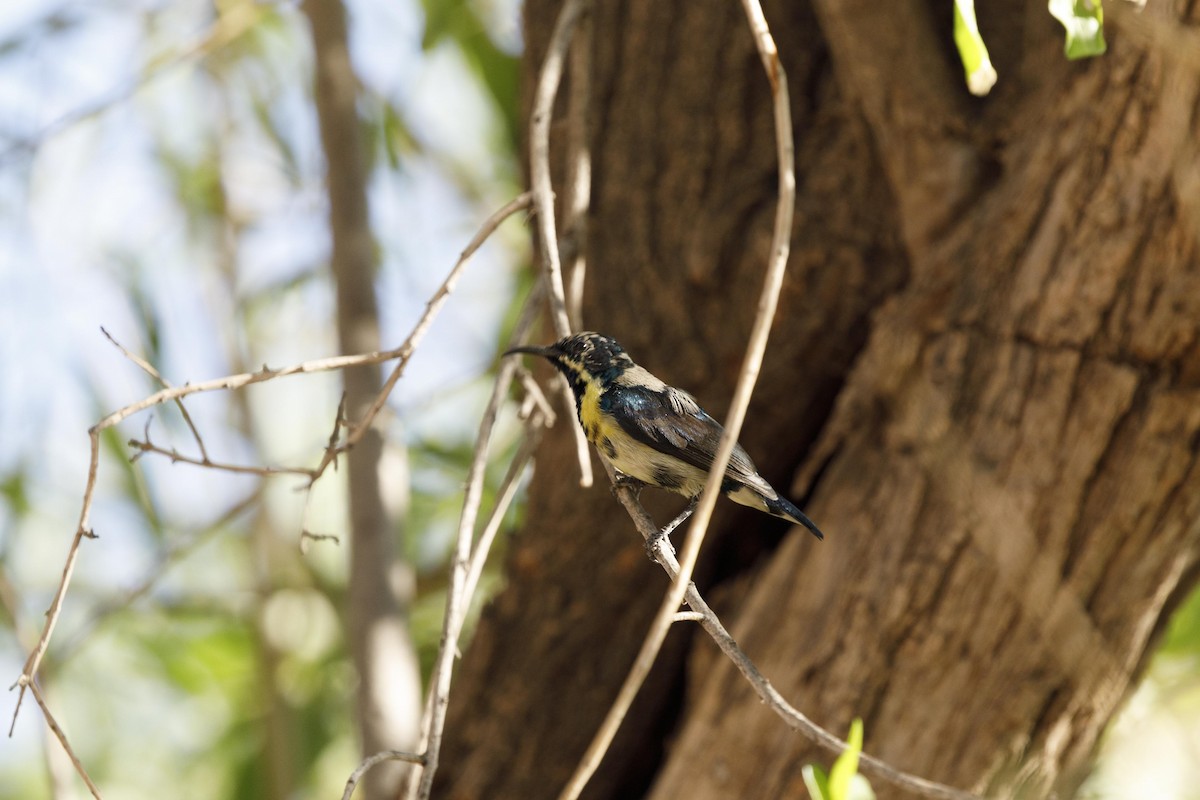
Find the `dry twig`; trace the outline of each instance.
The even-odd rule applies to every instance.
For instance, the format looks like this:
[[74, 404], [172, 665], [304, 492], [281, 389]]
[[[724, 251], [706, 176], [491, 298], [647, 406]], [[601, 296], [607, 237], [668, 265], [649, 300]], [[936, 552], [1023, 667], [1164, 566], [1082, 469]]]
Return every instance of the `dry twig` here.
[[[571, 330], [565, 295], [554, 213], [554, 195], [550, 175], [549, 136], [554, 100], [560, 83], [574, 28], [584, 10], [584, 0], [566, 0], [558, 17], [538, 80], [530, 125], [530, 176], [537, 220], [536, 231], [543, 267], [543, 277], [549, 301], [554, 329], [558, 338], [569, 336]], [[590, 487], [593, 482], [590, 455], [585, 435], [579, 425], [572, 425], [581, 477], [580, 486]], [[560, 393], [569, 407], [573, 406], [574, 398], [564, 378], [557, 380]]]
[[[426, 756], [424, 769], [410, 776], [409, 795], [425, 800], [430, 796], [433, 781], [439, 762], [442, 737], [448, 705], [453, 662], [466, 613], [472, 560], [485, 558], [492, 539], [481, 540], [473, 555], [472, 545], [477, 517], [482, 500], [484, 474], [492, 430], [499, 410], [517, 369], [515, 361], [507, 358], [500, 365], [491, 396], [482, 418], [469, 471], [451, 567], [442, 631], [422, 720], [418, 749]], [[527, 300], [510, 338], [510, 347], [523, 342], [535, 319], [541, 292], [535, 289]]]
[[[761, 700], [789, 726], [816, 744], [837, 754], [849, 747], [847, 743], [818, 725], [787, 702], [762, 674], [747, 654], [743, 651], [693, 585], [689, 583], [684, 599], [693, 612], [675, 612], [675, 620], [697, 621], [748, 681]], [[976, 795], [900, 771], [881, 759], [862, 753], [859, 760], [862, 771], [920, 795], [941, 800], [981, 800]], [[658, 527], [641, 505], [634, 490], [626, 486], [617, 486], [616, 495], [629, 514], [639, 532], [648, 541], [658, 533]], [[670, 548], [670, 543], [664, 537], [653, 552], [655, 559], [673, 580], [680, 574], [680, 566]]]
[[[309, 477], [310, 487], [336, 459], [337, 454], [352, 446], [361, 438], [386, 401], [412, 355], [456, 284], [468, 260], [507, 217], [532, 205], [532, 194], [523, 193], [490, 216], [464, 250], [405, 342], [399, 347], [388, 351], [313, 360], [278, 369], [265, 366], [258, 372], [231, 375], [199, 383], [171, 386], [148, 364], [125, 349], [105, 332], [106, 336], [132, 360], [165, 385], [163, 389], [109, 414], [89, 429], [90, 457], [79, 520], [66, 557], [60, 581], [46, 616], [45, 625], [19, 676], [10, 688], [19, 688], [19, 693], [10, 728], [10, 737], [27, 690], [32, 690], [47, 720], [81, 776], [98, 797], [91, 781], [42, 699], [35, 684], [37, 674], [61, 615], [62, 605], [71, 582], [83, 539], [96, 537], [89, 524], [98, 476], [102, 432], [141, 411], [197, 393], [221, 390], [232, 390], [290, 375], [314, 373], [398, 360], [396, 367], [366, 415], [341, 445], [334, 446], [337, 432], [344, 424], [340, 407], [334, 433], [319, 465], [315, 469], [241, 467], [213, 462], [205, 455], [199, 459], [192, 459], [158, 447], [148, 441], [132, 443], [142, 452], [162, 453], [176, 460], [208, 467], [263, 475], [284, 472], [304, 474]], [[205, 453], [199, 433], [188, 421], [201, 449]], [[306, 532], [303, 538], [320, 539], [328, 537]]]
[[[701, 624], [775, 712], [815, 742], [838, 752], [847, 744], [810, 721], [781, 697], [739, 648], [690, 581], [707, 526], [760, 369], [789, 254], [795, 197], [793, 135], [786, 77], [758, 0], [741, 0], [772, 90], [778, 164], [779, 201], [776, 213], [768, 268], [747, 350], [718, 450], [694, 513], [680, 562], [676, 562], [668, 541], [662, 537], [654, 555], [673, 580], [623, 686], [575, 772], [560, 796], [560, 800], [576, 800], [594, 773], [655, 660], [671, 624], [680, 616], [679, 608], [684, 599], [701, 618]], [[967, 800], [976, 796], [904, 773], [877, 759], [864, 755], [860, 759], [866, 770], [892, 783], [929, 797]], [[646, 539], [659, 532], [628, 487], [618, 487], [618, 495]], [[611, 465], [605, 464], [613, 478]]]
[[679, 571], [662, 603], [624, 684], [576, 771], [560, 796], [561, 800], [575, 800], [597, 767], [652, 666], [687, 590], [730, 457], [735, 446], [760, 369], [785, 272], [789, 252], [795, 196], [793, 137], [786, 77], [774, 43], [757, 0], [743, 0], [743, 6], [770, 82], [773, 100], [778, 166], [779, 195], [768, 267], [746, 353], [722, 436], [684, 544]]
[[342, 800], [350, 800], [358, 783], [369, 770], [379, 764], [391, 761], [402, 761], [423, 766], [425, 762], [424, 755], [395, 750], [385, 750], [367, 757], [360, 764], [351, 774], [348, 779], [342, 795]]
[[92, 780], [81, 762], [70, 745], [65, 734], [48, 707], [35, 680], [31, 681], [27, 686], [41, 709], [47, 724], [58, 740], [71, 761], [76, 771], [84, 782], [93, 796], [97, 800], [102, 800], [99, 790]]

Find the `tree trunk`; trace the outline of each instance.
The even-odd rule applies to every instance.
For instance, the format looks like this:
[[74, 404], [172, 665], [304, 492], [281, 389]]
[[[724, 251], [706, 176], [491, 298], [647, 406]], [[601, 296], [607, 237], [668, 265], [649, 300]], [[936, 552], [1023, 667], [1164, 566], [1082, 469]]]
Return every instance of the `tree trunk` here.
[[[854, 716], [864, 718], [867, 750], [904, 770], [989, 795], [1070, 796], [1085, 775], [1097, 739], [1138, 676], [1163, 620], [1196, 579], [1200, 548], [1200, 290], [1196, 72], [1110, 23], [1108, 55], [1080, 64], [1063, 59], [1061, 29], [1039, 2], [979, 9], [1001, 83], [986, 101], [968, 96], [951, 42], [951, 6], [815, 0], [814, 4], [767, 2], [766, 12], [792, 86], [798, 166], [797, 218], [788, 281], [742, 441], [772, 484], [788, 488], [828, 535], [824, 543], [757, 513], [722, 503], [696, 581], [783, 696], [825, 727], [843, 734]], [[669, 382], [688, 388], [718, 417], [727, 407], [765, 267], [777, 186], [768, 88], [738, 3], [628, 1], [596, 4], [594, 23], [593, 190], [584, 324], [619, 338], [638, 362]], [[605, 486], [582, 492], [572, 479], [569, 432], [562, 426], [540, 452], [526, 524], [510, 551], [507, 587], [485, 613], [452, 695], [440, 797], [556, 797], [616, 692], [667, 584]], [[678, 629], [585, 796], [595, 798], [802, 797], [801, 766], [831, 759], [773, 717], [702, 633]], [[528, 0], [526, 75], [536, 74], [558, 3]], [[1175, 29], [1162, 4], [1146, 9], [1160, 29]], [[675, 505], [669, 500], [651, 509], [664, 521]], [[903, 796], [875, 780], [880, 798]]]
[[[348, 584], [348, 629], [353, 659], [358, 673], [357, 710], [362, 755], [367, 756], [385, 749], [410, 749], [417, 739], [420, 710], [420, 676], [416, 653], [408, 634], [408, 610], [412, 597], [401, 588], [413, 586], [410, 567], [395, 556], [396, 523], [387, 512], [379, 476], [384, 437], [373, 428], [346, 455], [350, 519], [350, 564]], [[338, 345], [343, 353], [362, 353], [380, 350], [378, 314], [375, 292], [375, 244], [371, 234], [367, 200], [367, 171], [356, 107], [358, 85], [349, 56], [345, 12], [341, 0], [306, 0], [303, 7], [311, 23], [316, 76], [315, 97], [327, 170], [332, 247], [331, 268], [336, 288]], [[345, 370], [344, 415], [349, 426], [360, 425], [382, 385], [378, 366]], [[393, 797], [406, 778], [409, 769], [398, 761], [375, 767], [363, 780], [363, 796], [370, 800]], [[391, 491], [406, 491], [407, 487], [390, 487]]]

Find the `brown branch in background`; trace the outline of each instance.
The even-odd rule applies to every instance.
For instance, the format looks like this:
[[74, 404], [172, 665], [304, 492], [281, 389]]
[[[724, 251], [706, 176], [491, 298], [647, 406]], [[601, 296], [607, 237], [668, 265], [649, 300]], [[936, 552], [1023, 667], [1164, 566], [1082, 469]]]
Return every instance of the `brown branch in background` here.
[[[559, 339], [572, 333], [565, 296], [554, 212], [554, 195], [550, 172], [550, 128], [554, 103], [575, 25], [584, 10], [584, 0], [566, 0], [558, 17], [538, 80], [530, 124], [531, 183], [536, 217], [536, 233], [543, 266], [543, 277], [549, 302], [554, 330]], [[581, 476], [579, 485], [589, 488], [593, 482], [590, 455], [585, 435], [577, 424], [571, 424]], [[567, 408], [574, 406], [574, 397], [564, 378], [556, 381]]]
[[570, 61], [567, 122], [567, 172], [564, 211], [564, 231], [560, 245], [566, 282], [566, 305], [570, 323], [576, 331], [582, 329], [582, 300], [586, 274], [587, 234], [591, 187], [591, 154], [588, 137], [591, 113], [593, 25], [592, 18], [592, 0], [583, 0], [583, 6], [569, 53]]
[[[402, 521], [389, 514], [379, 471], [384, 451], [384, 437], [374, 422], [395, 381], [385, 391], [377, 367], [360, 367], [343, 370], [344, 416], [354, 426], [342, 451], [346, 452], [349, 550], [346, 607], [348, 642], [358, 679], [355, 688], [360, 752], [365, 756], [387, 748], [410, 746], [417, 734], [413, 711], [421, 700], [420, 668], [407, 621], [414, 594], [413, 566], [397, 556], [397, 531]], [[308, 20], [313, 52], [314, 98], [324, 161], [330, 240], [329, 266], [334, 285], [338, 349], [344, 353], [369, 351], [380, 347], [380, 326], [375, 284], [377, 260], [367, 189], [369, 170], [358, 112], [359, 81], [351, 61], [345, 7], [342, 0], [304, 0], [300, 7]], [[405, 778], [408, 769], [396, 764], [370, 773], [365, 786], [367, 797], [376, 800], [393, 795]], [[322, 471], [337, 457], [327, 448], [318, 469]]]

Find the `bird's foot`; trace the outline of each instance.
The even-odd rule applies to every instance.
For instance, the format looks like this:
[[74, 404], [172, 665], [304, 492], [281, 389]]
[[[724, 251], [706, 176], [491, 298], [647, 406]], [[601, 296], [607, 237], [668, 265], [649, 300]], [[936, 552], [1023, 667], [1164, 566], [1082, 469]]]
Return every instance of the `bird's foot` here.
[[647, 539], [646, 544], [647, 553], [652, 561], [657, 561], [655, 554], [661, 544], [674, 555], [674, 549], [669, 538], [671, 533], [690, 517], [694, 511], [699, 498], [694, 496], [685, 509], [669, 523], [656, 533]]
[[632, 490], [635, 498], [639, 497], [641, 490], [647, 485], [640, 480], [619, 471], [614, 470], [614, 477], [611, 489], [614, 495], [618, 490], [627, 488]]

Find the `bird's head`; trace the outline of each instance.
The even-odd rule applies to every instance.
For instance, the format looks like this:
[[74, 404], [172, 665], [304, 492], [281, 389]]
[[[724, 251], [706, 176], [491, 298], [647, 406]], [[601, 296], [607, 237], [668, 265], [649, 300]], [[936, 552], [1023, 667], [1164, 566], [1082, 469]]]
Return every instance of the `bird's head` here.
[[504, 355], [527, 353], [544, 357], [566, 376], [577, 396], [581, 395], [589, 383], [603, 388], [635, 365], [617, 341], [596, 332], [582, 332], [562, 339], [546, 347], [526, 346], [509, 349]]

